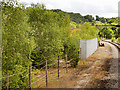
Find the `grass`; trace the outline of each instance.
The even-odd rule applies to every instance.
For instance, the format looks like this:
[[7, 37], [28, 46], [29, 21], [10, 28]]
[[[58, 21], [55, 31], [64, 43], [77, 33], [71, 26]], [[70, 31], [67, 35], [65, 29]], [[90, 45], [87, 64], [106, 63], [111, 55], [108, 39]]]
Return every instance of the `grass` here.
[[[33, 84], [32, 87], [33, 88], [41, 88], [46, 87], [46, 73], [45, 69], [42, 69], [41, 71], [37, 69], [33, 69], [32, 72], [32, 79], [35, 79], [31, 81], [33, 82], [37, 82]], [[52, 67], [50, 68], [49, 68], [47, 72], [48, 74], [48, 84], [50, 85], [54, 83], [59, 81], [58, 78], [58, 69], [56, 67]], [[61, 78], [62, 77], [66, 76], [66, 72], [65, 63], [64, 65], [60, 63], [59, 77]], [[41, 78], [42, 77], [44, 78]]]

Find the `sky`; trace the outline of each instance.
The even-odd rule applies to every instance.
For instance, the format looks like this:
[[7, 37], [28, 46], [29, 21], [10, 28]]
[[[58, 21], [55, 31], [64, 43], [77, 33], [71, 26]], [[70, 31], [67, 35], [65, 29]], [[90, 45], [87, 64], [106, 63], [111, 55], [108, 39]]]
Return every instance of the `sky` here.
[[32, 3], [39, 3], [43, 4], [41, 3], [45, 4], [46, 8], [49, 9], [60, 9], [64, 11], [70, 12], [79, 13], [84, 16], [85, 15], [90, 14], [91, 16], [92, 14], [94, 18], [97, 15], [101, 17], [110, 18], [119, 16], [118, 15], [118, 3], [120, 0], [19, 0], [19, 2], [28, 4], [29, 6]]

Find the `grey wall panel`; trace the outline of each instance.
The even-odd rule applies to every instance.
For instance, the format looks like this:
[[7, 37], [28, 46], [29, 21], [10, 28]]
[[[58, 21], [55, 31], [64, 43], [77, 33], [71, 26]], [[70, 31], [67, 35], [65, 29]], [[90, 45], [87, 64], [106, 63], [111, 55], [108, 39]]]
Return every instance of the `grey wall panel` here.
[[97, 38], [89, 40], [86, 41], [86, 58], [93, 54], [97, 49]]
[[94, 53], [97, 49], [98, 43], [96, 42], [98, 42], [97, 38], [93, 38], [95, 39], [85, 40], [81, 40], [80, 38], [80, 51], [81, 49], [80, 54], [81, 59], [86, 59], [87, 58]]

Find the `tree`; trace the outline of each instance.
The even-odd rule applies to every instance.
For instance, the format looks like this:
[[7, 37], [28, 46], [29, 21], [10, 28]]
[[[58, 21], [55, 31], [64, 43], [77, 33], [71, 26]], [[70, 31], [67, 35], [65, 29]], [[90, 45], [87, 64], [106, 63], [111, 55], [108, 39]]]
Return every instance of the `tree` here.
[[95, 19], [91, 16], [93, 15], [87, 15], [83, 17], [89, 21], [87, 22], [91, 22]]
[[[3, 59], [2, 66], [2, 76], [5, 77], [6, 77], [7, 74], [11, 75], [13, 74], [17, 74], [21, 72], [23, 72], [23, 70], [27, 70], [25, 72], [18, 75], [13, 76], [15, 77], [10, 77], [9, 80], [11, 82], [10, 87], [11, 88], [21, 87], [22, 88], [29, 84], [27, 83], [29, 82], [25, 82], [28, 80], [28, 77], [22, 78], [21, 77], [27, 74], [28, 74], [28, 68], [31, 63], [31, 60], [28, 58], [30, 53], [31, 48], [28, 36], [29, 28], [28, 29], [29, 25], [27, 23], [27, 18], [23, 10], [24, 8], [25, 7], [20, 7], [16, 2], [12, 1], [13, 2], [3, 3], [2, 4], [2, 37], [2, 61]], [[2, 87], [5, 88], [5, 79], [4, 77], [2, 84], [3, 82]]]
[[96, 21], [100, 21], [100, 19], [98, 15], [96, 15]]
[[110, 39], [113, 37], [114, 33], [112, 29], [108, 27], [104, 27], [104, 28], [100, 30], [99, 34], [100, 36], [105, 38]]
[[107, 22], [106, 21], [106, 19], [104, 17], [100, 17], [100, 21], [103, 23]]
[[[33, 63], [34, 65], [38, 65], [38, 68], [41, 62], [45, 62], [45, 60], [49, 60], [48, 63], [49, 63], [53, 62], [58, 55], [61, 55], [61, 51], [65, 48], [63, 47], [63, 43], [62, 39], [63, 40], [61, 37], [63, 36], [61, 35], [65, 35], [69, 33], [63, 34], [66, 29], [65, 27], [69, 26], [66, 24], [68, 23], [70, 23], [66, 20], [70, 18], [65, 15], [65, 16], [61, 14], [58, 14], [54, 12], [47, 10], [44, 8], [39, 4], [36, 5], [31, 5], [35, 7], [29, 7], [28, 9], [29, 15], [28, 13], [29, 19], [28, 21], [32, 29], [33, 31], [34, 29], [34, 35], [37, 46], [32, 53], [32, 57], [30, 57], [34, 60]], [[64, 38], [66, 36], [63, 37]]]

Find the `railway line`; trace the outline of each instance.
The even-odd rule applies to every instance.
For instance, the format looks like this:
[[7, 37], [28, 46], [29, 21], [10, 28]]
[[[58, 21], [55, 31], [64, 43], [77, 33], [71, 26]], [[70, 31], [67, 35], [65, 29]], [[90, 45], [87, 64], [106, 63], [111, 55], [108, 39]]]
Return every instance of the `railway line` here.
[[105, 78], [104, 76], [104, 79], [102, 81], [103, 85], [102, 83], [102, 89], [103, 87], [106, 88], [110, 88], [119, 89], [120, 87], [120, 82], [119, 84], [120, 78], [120, 67], [119, 69], [120, 65], [120, 43], [112, 42], [109, 40], [105, 40], [103, 41], [106, 45], [107, 44], [111, 47], [112, 51], [111, 50], [112, 54], [111, 52], [112, 56], [112, 57], [107, 65], [109, 66], [108, 74], [107, 74]]
[[120, 43], [112, 42], [108, 40], [104, 40], [104, 42], [106, 42], [110, 43], [118, 48], [119, 52], [120, 50]]

